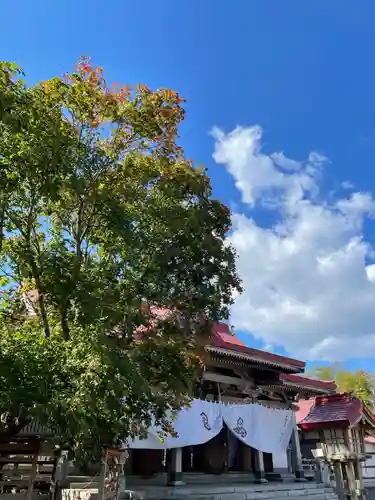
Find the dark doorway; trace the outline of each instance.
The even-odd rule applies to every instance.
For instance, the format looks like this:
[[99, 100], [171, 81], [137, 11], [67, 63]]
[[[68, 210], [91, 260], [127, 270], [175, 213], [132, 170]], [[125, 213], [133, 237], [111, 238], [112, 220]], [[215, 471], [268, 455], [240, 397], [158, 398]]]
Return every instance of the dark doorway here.
[[234, 471], [244, 471], [244, 457], [246, 445], [239, 441], [233, 433], [225, 425], [219, 434], [205, 444], [183, 448], [183, 472], [201, 472], [211, 474], [220, 474], [229, 470]]
[[274, 472], [273, 463], [273, 458], [271, 453], [265, 453], [265, 452], [263, 453], [264, 469], [266, 473], [270, 473]]

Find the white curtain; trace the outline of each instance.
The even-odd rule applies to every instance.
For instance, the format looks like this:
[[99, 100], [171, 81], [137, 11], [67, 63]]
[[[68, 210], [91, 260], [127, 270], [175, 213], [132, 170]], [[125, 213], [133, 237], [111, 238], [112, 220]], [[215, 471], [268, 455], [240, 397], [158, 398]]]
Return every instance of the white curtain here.
[[250, 442], [252, 439], [252, 414], [251, 407], [255, 405], [252, 404], [222, 404], [222, 410], [223, 420], [231, 432], [241, 441], [250, 446], [252, 446]]
[[293, 428], [293, 414], [291, 410], [283, 410], [270, 408], [257, 404], [231, 404], [215, 403], [199, 400], [193, 400], [190, 408], [183, 408], [172, 423], [173, 429], [177, 432], [177, 437], [165, 436], [162, 441], [158, 435], [158, 428], [150, 427], [147, 439], [136, 438], [128, 443], [129, 448], [154, 449], [167, 449], [202, 444], [209, 441], [219, 433], [223, 425], [223, 420], [234, 435], [245, 444], [263, 452], [274, 453], [285, 452], [289, 442]]
[[224, 405], [222, 409], [224, 421], [231, 431], [242, 441], [246, 444], [260, 451], [270, 453], [276, 453], [285, 452], [289, 442], [293, 428], [293, 414], [291, 410], [285, 410], [275, 409], [256, 404], [247, 404], [243, 405]]
[[269, 408], [256, 404], [253, 407], [253, 415], [254, 437], [252, 446], [261, 451], [271, 453], [276, 453], [285, 452], [289, 444], [294, 425], [293, 412], [292, 410], [286, 410]]
[[142, 439], [136, 438], [128, 444], [129, 448], [154, 449], [167, 449], [202, 444], [214, 438], [221, 430], [223, 426], [223, 421], [221, 411], [221, 405], [201, 400], [194, 399], [191, 403], [191, 407], [182, 409], [178, 414], [172, 424], [174, 430], [177, 434], [176, 438], [170, 435], [163, 437], [162, 441], [158, 435], [159, 428], [151, 427], [148, 432], [148, 439]]

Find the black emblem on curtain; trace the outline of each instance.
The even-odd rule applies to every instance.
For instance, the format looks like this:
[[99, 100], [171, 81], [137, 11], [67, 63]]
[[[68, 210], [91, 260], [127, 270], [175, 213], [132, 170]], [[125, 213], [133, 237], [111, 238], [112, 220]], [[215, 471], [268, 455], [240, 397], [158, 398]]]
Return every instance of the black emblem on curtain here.
[[233, 430], [234, 432], [243, 438], [244, 438], [247, 436], [247, 432], [245, 428], [243, 426], [244, 422], [242, 418], [240, 416], [237, 420], [236, 426]]
[[212, 429], [209, 423], [207, 414], [203, 412], [200, 414], [202, 421], [203, 425], [206, 430], [211, 431]]

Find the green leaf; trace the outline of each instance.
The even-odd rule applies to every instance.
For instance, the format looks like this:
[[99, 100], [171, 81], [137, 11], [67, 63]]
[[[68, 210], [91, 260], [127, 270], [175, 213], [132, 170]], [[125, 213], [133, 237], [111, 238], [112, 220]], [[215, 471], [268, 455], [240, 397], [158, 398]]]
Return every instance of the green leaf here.
[[54, 430], [57, 441], [70, 447], [80, 456], [99, 453], [101, 447], [141, 431], [155, 418], [169, 430], [165, 417], [167, 410], [180, 408], [193, 393], [202, 362], [196, 345], [197, 335], [209, 330], [208, 322], [227, 318], [234, 290], [242, 290], [235, 269], [235, 253], [225, 238], [231, 223], [229, 209], [213, 198], [210, 180], [203, 168], [197, 168], [186, 158], [177, 143], [179, 125], [184, 117], [183, 101], [178, 94], [167, 89], [153, 91], [145, 86], [130, 88], [123, 85], [108, 88], [102, 72], [85, 57], [72, 74], [30, 86], [21, 81], [19, 67], [10, 63], [0, 63], [0, 262], [5, 277], [0, 280], [0, 358], [2, 362], [0, 412], [8, 415], [8, 431], [18, 417], [24, 422], [33, 417]]

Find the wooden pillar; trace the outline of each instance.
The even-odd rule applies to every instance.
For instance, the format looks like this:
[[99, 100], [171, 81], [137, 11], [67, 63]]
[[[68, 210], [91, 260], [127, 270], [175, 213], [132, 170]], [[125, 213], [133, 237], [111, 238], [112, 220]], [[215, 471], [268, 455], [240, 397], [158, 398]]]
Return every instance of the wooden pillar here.
[[254, 449], [255, 459], [255, 482], [258, 484], [262, 483], [266, 483], [268, 482], [265, 476], [264, 462], [263, 457], [263, 452]]
[[167, 486], [177, 486], [184, 485], [183, 479], [182, 466], [182, 448], [175, 448], [170, 451], [170, 459], [168, 465], [168, 471]]
[[320, 464], [322, 475], [322, 480], [325, 485], [329, 487], [330, 485], [331, 487], [332, 480], [331, 476], [332, 476], [331, 466], [330, 464], [323, 460], [319, 462], [321, 463]]
[[293, 472], [293, 453], [292, 446], [291, 442], [290, 442], [286, 451], [287, 455], [287, 465], [288, 473], [292, 474]]
[[69, 470], [69, 455], [67, 450], [60, 451], [60, 450], [55, 453], [55, 461], [50, 490], [50, 496], [52, 499], [55, 498], [56, 490], [59, 488], [66, 487]]
[[330, 476], [331, 475], [330, 466], [326, 461], [321, 458], [316, 458], [315, 461], [316, 466], [316, 470], [315, 479], [318, 484], [323, 484], [328, 487], [332, 486], [331, 485], [331, 481]]
[[360, 498], [364, 498], [366, 496], [365, 493], [362, 470], [361, 462], [357, 459], [354, 463], [354, 467], [355, 475], [357, 483], [357, 488], [360, 493], [360, 495], [359, 493]]
[[120, 465], [121, 463], [119, 474], [118, 496], [116, 500], [119, 500], [120, 498], [124, 498], [124, 494], [126, 497], [126, 481], [125, 466], [129, 458], [129, 450], [125, 450], [121, 453], [120, 460]]
[[295, 480], [298, 482], [306, 481], [304, 474], [302, 463], [302, 457], [300, 445], [298, 429], [296, 421], [295, 413], [293, 410], [293, 421], [292, 444], [293, 468], [295, 476]]
[[335, 481], [336, 485], [336, 493], [338, 497], [339, 500], [345, 500], [345, 489], [344, 478], [342, 469], [341, 464], [342, 466], [341, 462], [337, 461], [334, 464]]
[[28, 484], [28, 488], [25, 496], [26, 500], [31, 500], [33, 491], [34, 483], [37, 473], [38, 454], [38, 450], [34, 455], [32, 461], [32, 467], [29, 478]]
[[107, 471], [108, 463], [107, 450], [106, 450], [102, 453], [101, 466], [100, 479], [98, 491], [98, 500], [103, 500], [105, 496], [106, 483]]
[[359, 497], [358, 492], [358, 487], [356, 478], [354, 465], [353, 461], [348, 461], [346, 465], [346, 469], [348, 481], [348, 487], [350, 494], [350, 496], [351, 500], [358, 500]]

